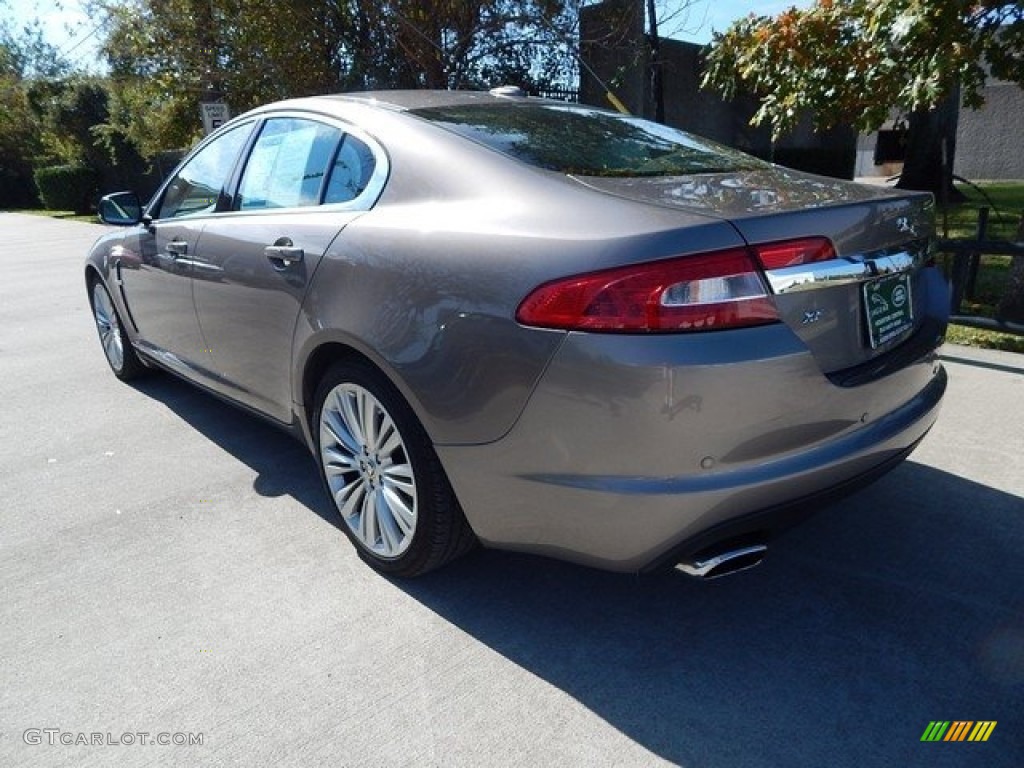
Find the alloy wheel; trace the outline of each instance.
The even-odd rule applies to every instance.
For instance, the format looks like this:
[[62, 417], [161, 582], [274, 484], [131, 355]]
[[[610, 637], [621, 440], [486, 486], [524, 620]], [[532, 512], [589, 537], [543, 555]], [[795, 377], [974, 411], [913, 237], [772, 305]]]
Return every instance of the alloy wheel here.
[[92, 293], [94, 318], [105, 354], [111, 367], [116, 371], [120, 371], [124, 365], [124, 351], [121, 331], [116, 312], [108, 292], [100, 282], [95, 282]]
[[414, 471], [404, 440], [389, 412], [370, 391], [358, 385], [346, 382], [336, 385], [326, 396], [320, 415], [320, 455], [330, 493], [345, 523], [360, 543], [375, 556], [388, 559], [397, 558], [409, 548], [417, 527], [417, 495]]

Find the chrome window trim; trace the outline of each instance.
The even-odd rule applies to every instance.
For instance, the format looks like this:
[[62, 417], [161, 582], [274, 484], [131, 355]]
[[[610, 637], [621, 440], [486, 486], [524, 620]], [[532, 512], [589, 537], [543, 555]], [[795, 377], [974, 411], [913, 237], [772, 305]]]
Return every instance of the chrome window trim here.
[[374, 157], [374, 170], [365, 188], [357, 197], [345, 202], [267, 209], [255, 209], [244, 211], [227, 211], [215, 213], [211, 217], [218, 217], [226, 215], [238, 216], [265, 215], [321, 211], [325, 212], [338, 211], [368, 211], [374, 206], [382, 193], [390, 171], [389, 159], [384, 149], [375, 139], [360, 128], [340, 118], [318, 112], [291, 109], [276, 111], [260, 112], [257, 116], [261, 124], [268, 120], [286, 118], [305, 120], [323, 123], [341, 131], [344, 135], [353, 137], [367, 145]]
[[[340, 118], [318, 112], [293, 109], [245, 114], [227, 123], [202, 141], [183, 158], [154, 196], [147, 208], [162, 197], [166, 187], [176, 176], [179, 170], [196, 154], [222, 134], [246, 122], [255, 122], [260, 131], [266, 120], [281, 118], [303, 119], [326, 124], [361, 141], [370, 148], [374, 158], [374, 170], [365, 188], [357, 197], [345, 202], [269, 209], [255, 209], [244, 211], [221, 211], [202, 214], [198, 213], [167, 219], [153, 219], [153, 223], [171, 221], [194, 221], [202, 219], [220, 219], [226, 217], [240, 217], [319, 212], [362, 212], [371, 210], [382, 194], [390, 173], [390, 162], [387, 153], [379, 142], [360, 128]], [[238, 158], [243, 164], [231, 174], [240, 177], [249, 158], [247, 153], [244, 158]]]

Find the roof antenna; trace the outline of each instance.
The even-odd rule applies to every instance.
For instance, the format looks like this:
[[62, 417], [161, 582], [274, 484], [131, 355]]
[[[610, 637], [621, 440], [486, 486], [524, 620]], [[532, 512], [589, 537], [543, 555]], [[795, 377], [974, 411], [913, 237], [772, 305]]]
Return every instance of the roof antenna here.
[[521, 87], [513, 85], [503, 85], [489, 90], [490, 94], [496, 97], [503, 98], [526, 98], [527, 94]]

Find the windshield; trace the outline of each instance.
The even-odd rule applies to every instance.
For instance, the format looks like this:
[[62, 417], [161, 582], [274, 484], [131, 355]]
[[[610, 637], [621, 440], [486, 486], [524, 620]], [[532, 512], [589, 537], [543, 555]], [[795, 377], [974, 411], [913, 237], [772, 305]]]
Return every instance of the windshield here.
[[495, 105], [463, 105], [410, 110], [412, 114], [439, 124], [455, 132], [534, 166], [573, 175], [615, 177], [672, 176], [768, 168], [765, 162], [697, 136], [639, 118], [580, 106], [520, 103]]

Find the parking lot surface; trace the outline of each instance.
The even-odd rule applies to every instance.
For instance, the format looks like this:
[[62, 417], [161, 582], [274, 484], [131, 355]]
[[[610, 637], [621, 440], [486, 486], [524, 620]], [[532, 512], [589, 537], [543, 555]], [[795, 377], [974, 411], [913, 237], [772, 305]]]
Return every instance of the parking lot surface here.
[[[82, 278], [83, 255], [102, 227], [0, 212], [0, 682], [0, 766], [653, 766], [974, 766], [1020, 768], [1024, 756], [1024, 356], [946, 347], [950, 388], [940, 421], [909, 461], [868, 489], [831, 507], [774, 543], [763, 567], [707, 584], [674, 573], [646, 578], [609, 574], [533, 557], [482, 551], [419, 581], [393, 582], [374, 574], [356, 558], [318, 485], [315, 463], [293, 439], [165, 374], [126, 386], [110, 375], [95, 335]], [[927, 725], [934, 721], [997, 721], [986, 743], [920, 742]]]

